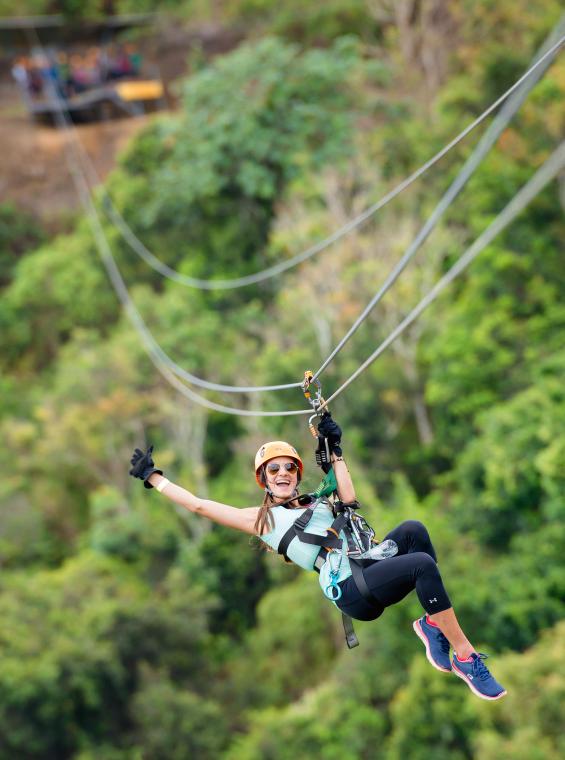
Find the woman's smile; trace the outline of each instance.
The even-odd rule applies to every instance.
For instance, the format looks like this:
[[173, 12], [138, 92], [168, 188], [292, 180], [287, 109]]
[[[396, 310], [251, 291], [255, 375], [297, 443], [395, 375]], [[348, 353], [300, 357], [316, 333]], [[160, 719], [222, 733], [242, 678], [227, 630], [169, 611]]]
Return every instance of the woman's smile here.
[[268, 466], [266, 474], [268, 485], [274, 497], [283, 500], [287, 499], [295, 493], [298, 482], [297, 471], [290, 472], [284, 467], [288, 463], [293, 463], [293, 458], [282, 456], [275, 458], [269, 462], [270, 469], [274, 469], [273, 465], [279, 465], [278, 469], [274, 472], [270, 472]]

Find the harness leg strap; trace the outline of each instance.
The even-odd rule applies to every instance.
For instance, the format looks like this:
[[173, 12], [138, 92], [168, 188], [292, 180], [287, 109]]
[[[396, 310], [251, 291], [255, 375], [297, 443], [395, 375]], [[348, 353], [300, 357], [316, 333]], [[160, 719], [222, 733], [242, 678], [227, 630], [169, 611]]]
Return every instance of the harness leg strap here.
[[377, 600], [373, 596], [364, 577], [362, 566], [356, 561], [350, 558], [350, 565], [354, 582], [359, 592], [368, 603], [374, 606]]
[[359, 642], [354, 629], [353, 624], [352, 618], [342, 612], [342, 621], [347, 645], [349, 649], [359, 646]]

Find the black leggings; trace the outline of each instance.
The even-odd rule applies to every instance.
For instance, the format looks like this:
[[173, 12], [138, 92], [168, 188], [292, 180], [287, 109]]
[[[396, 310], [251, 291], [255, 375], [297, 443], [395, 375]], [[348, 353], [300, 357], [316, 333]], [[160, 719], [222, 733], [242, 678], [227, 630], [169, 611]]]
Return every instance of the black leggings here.
[[342, 595], [337, 605], [343, 612], [353, 618], [366, 621], [375, 619], [381, 615], [385, 608], [399, 602], [411, 591], [415, 589], [423, 608], [430, 614], [446, 610], [452, 606], [444, 587], [436, 562], [436, 555], [426, 527], [418, 521], [405, 521], [387, 534], [384, 539], [393, 539], [398, 544], [398, 554], [393, 557], [371, 563], [363, 569], [364, 576], [375, 602], [371, 604], [359, 593], [352, 576], [341, 583]]

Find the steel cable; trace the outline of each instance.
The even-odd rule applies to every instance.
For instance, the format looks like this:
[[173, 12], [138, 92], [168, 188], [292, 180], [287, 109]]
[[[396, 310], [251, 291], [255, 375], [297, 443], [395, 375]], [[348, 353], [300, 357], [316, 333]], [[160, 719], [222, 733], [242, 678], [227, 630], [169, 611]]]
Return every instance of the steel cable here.
[[383, 284], [347, 332], [313, 375], [313, 379], [317, 379], [342, 349], [394, 283], [424, 243], [454, 200], [485, 157], [511, 119], [519, 109], [529, 93], [553, 61], [557, 51], [554, 40], [562, 36], [565, 26], [565, 15], [563, 15], [538, 52], [534, 60], [538, 59], [538, 63], [531, 66], [526, 79], [522, 78], [522, 84], [505, 103], [452, 183], [401, 258], [386, 279]]
[[[167, 278], [186, 286], [204, 290], [225, 289], [234, 289], [261, 282], [288, 270], [312, 257], [335, 243], [360, 226], [412, 184], [433, 166], [480, 124], [525, 82], [528, 77], [542, 67], [565, 42], [563, 36], [548, 50], [504, 93], [470, 124], [443, 148], [413, 173], [380, 199], [326, 238], [287, 260], [250, 275], [226, 279], [204, 279], [187, 276], [173, 269], [156, 257], [135, 234], [117, 208], [106, 191], [104, 191], [103, 207], [132, 250], [150, 266]], [[88, 172], [91, 178], [100, 181], [89, 159]]]
[[[171, 385], [193, 401], [214, 410], [244, 416], [281, 416], [311, 414], [311, 409], [272, 411], [239, 409], [212, 402], [197, 394], [180, 382], [171, 371], [169, 357], [164, 353], [151, 334], [133, 303], [117, 267], [91, 196], [87, 180], [75, 162], [65, 152], [71, 173], [94, 234], [99, 252], [115, 290], [134, 327], [142, 339], [143, 344], [155, 365]], [[345, 390], [417, 317], [439, 294], [478, 254], [499, 232], [503, 230], [532, 199], [557, 173], [565, 164], [565, 151], [563, 143], [527, 184], [517, 194], [504, 210], [431, 291], [380, 345], [371, 355], [325, 403], [328, 404]], [[69, 125], [59, 98], [53, 87], [56, 118], [59, 125], [64, 129], [67, 136], [75, 137]], [[196, 378], [189, 373], [185, 373], [189, 378], [197, 380], [210, 390], [228, 389], [232, 392], [246, 392], [258, 388], [242, 386], [241, 390], [233, 386], [221, 386]], [[300, 387], [299, 383], [279, 387]], [[75, 139], [72, 148], [78, 152]], [[275, 387], [263, 386], [268, 390]]]
[[[514, 92], [481, 140], [479, 144], [416, 237], [381, 287], [349, 330], [315, 373], [314, 378], [318, 378], [325, 369], [341, 350], [393, 284], [409, 262], [415, 255], [439, 221], [442, 215], [458, 194], [539, 78], [550, 64], [564, 38], [552, 45], [553, 39], [560, 34], [565, 22], [565, 18], [562, 18], [540, 51], [539, 58], [519, 81], [523, 86]], [[171, 359], [163, 350], [151, 335], [152, 340], [162, 362], [175, 374], [187, 382], [207, 390], [234, 393], [245, 393], [284, 390], [301, 387], [301, 382], [260, 386], [236, 386], [211, 382], [198, 377], [187, 371]], [[66, 115], [64, 128], [72, 132], [75, 146], [84, 169], [92, 165], [77, 136], [74, 128]], [[58, 111], [64, 112], [64, 105], [55, 91]], [[138, 321], [142, 319], [138, 311]], [[545, 53], [543, 47], [549, 47]]]
[[[330, 404], [392, 344], [438, 296], [476, 257], [498, 234], [504, 230], [531, 201], [565, 166], [565, 142], [562, 142], [535, 174], [516, 194], [504, 209], [421, 301], [358, 368], [324, 403], [324, 407]], [[93, 230], [99, 251], [116, 292], [154, 365], [173, 387], [194, 402], [213, 410], [235, 415], [261, 417], [301, 415], [311, 414], [311, 409], [273, 411], [238, 409], [209, 401], [182, 384], [163, 361], [160, 350], [131, 300], [128, 291], [116, 265], [95, 207], [91, 199], [87, 181], [78, 168], [70, 160], [69, 167]]]
[[366, 369], [380, 356], [383, 352], [437, 297], [476, 257], [527, 205], [543, 188], [550, 181], [565, 167], [565, 140], [551, 155], [530, 180], [518, 192], [505, 208], [490, 225], [465, 252], [432, 289], [349, 378], [325, 401], [326, 406], [336, 398]]

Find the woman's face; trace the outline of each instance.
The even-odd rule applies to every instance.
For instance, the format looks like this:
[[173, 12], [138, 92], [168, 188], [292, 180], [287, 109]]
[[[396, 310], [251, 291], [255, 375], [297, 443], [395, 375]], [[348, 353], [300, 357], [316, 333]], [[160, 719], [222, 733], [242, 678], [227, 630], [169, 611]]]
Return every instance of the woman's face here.
[[[267, 483], [274, 497], [282, 502], [292, 497], [295, 493], [298, 483], [298, 469], [295, 460], [286, 456], [280, 456], [272, 459], [265, 465], [265, 475], [267, 479]], [[290, 471], [286, 466], [290, 466]]]

